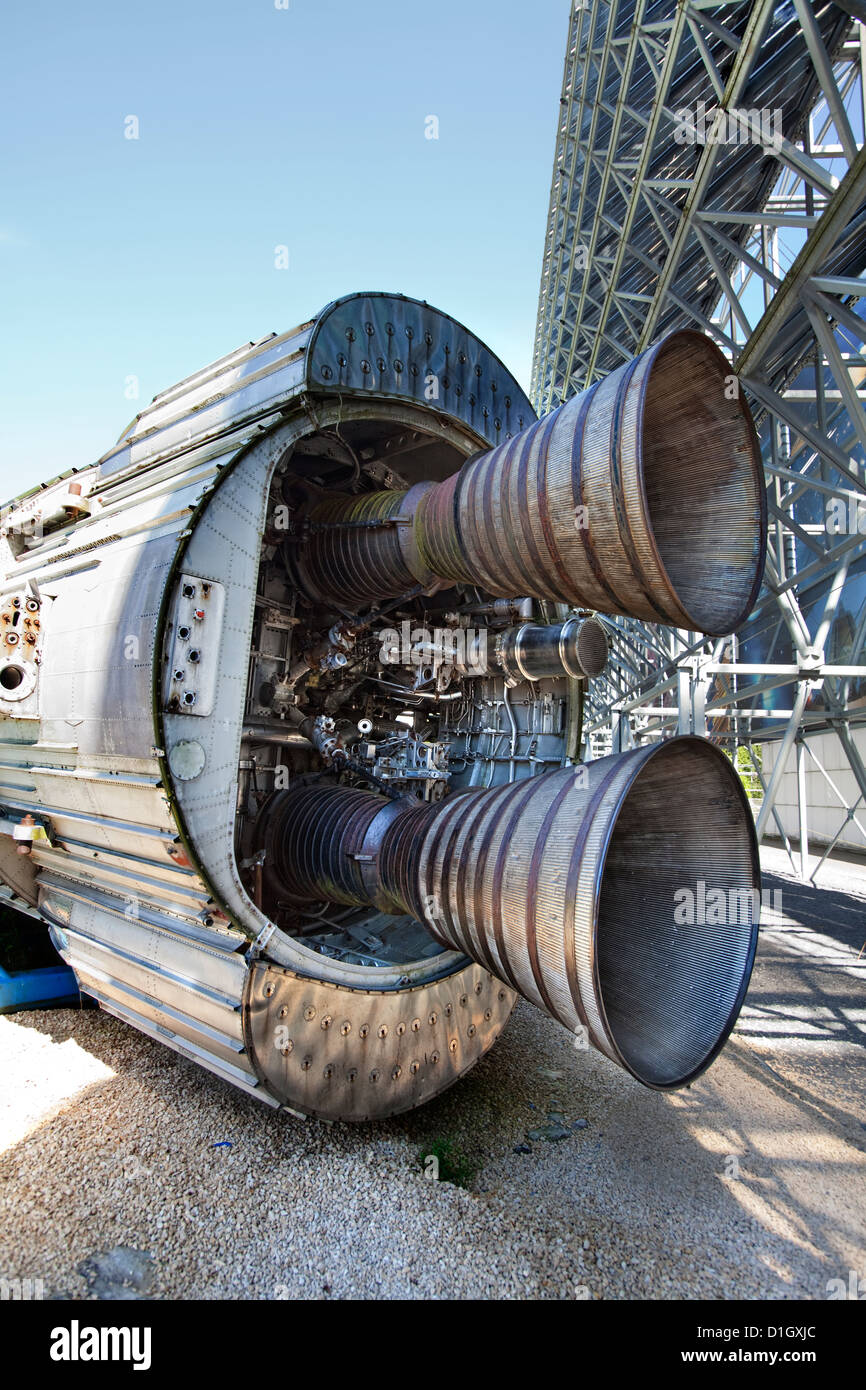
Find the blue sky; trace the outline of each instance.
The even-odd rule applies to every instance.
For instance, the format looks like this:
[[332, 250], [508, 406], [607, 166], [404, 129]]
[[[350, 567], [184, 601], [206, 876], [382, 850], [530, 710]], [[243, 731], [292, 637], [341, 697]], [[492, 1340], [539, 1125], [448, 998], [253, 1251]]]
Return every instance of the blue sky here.
[[[389, 0], [291, 0], [284, 11], [271, 0], [148, 0], [147, 5], [84, 2], [8, 7], [0, 25], [5, 56], [0, 103], [0, 499], [97, 458], [155, 393], [241, 343], [301, 322], [340, 294], [362, 289], [394, 290], [423, 298], [467, 323], [528, 384], [569, 5], [568, 0], [449, 0], [410, 4]], [[275, 269], [275, 246], [289, 247], [289, 270]], [[439, 140], [424, 138], [429, 115], [439, 118]], [[139, 139], [124, 138], [128, 116], [138, 117]], [[138, 378], [139, 400], [126, 398], [131, 376]]]

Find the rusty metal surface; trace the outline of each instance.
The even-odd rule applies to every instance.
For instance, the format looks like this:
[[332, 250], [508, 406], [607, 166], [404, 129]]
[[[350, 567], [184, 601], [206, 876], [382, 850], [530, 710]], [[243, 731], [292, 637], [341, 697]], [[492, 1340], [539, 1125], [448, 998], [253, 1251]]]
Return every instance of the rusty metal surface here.
[[299, 976], [287, 969], [260, 962], [250, 971], [244, 1005], [244, 1025], [247, 1047], [260, 1080], [286, 1107], [320, 1118], [358, 1121], [384, 1118], [425, 1103], [457, 1081], [496, 1041], [517, 1001], [515, 992], [474, 963], [448, 978], [418, 988], [387, 992], [355, 990]]

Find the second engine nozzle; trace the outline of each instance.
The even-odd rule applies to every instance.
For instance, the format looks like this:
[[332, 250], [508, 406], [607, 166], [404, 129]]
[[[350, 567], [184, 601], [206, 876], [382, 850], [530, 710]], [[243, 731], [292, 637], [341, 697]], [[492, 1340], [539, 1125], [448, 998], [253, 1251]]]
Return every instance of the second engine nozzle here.
[[465, 582], [496, 596], [524, 595], [719, 635], [734, 631], [751, 611], [760, 586], [765, 555], [766, 501], [759, 446], [751, 415], [727, 360], [709, 338], [685, 329], [675, 333], [501, 445], [468, 459], [458, 473], [440, 483], [419, 483], [410, 489], [332, 498], [310, 509], [307, 542], [285, 547], [299, 584], [309, 595], [342, 609], [401, 595], [421, 585]]
[[261, 840], [272, 891], [282, 899], [364, 905], [417, 917], [441, 944], [467, 954], [652, 1088], [683, 1086], [710, 1064], [728, 1036], [744, 999], [755, 952], [761, 878], [752, 816], [737, 774], [726, 756], [705, 740], [688, 736], [494, 788], [457, 793], [436, 804], [385, 800], [374, 793], [340, 786], [303, 785], [275, 795], [265, 813]]

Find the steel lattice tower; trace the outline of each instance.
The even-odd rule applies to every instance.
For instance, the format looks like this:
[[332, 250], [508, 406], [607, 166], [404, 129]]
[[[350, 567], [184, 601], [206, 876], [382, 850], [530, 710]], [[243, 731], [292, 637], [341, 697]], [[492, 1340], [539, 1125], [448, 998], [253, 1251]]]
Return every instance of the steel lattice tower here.
[[[810, 818], [827, 854], [836, 843], [866, 844], [866, 347], [866, 149], [864, 145], [865, 3], [821, 4], [803, 0], [716, 4], [693, 0], [590, 0], [573, 6], [570, 18], [539, 303], [532, 389], [535, 406], [543, 412], [612, 370], [675, 327], [696, 326], [712, 336], [732, 361], [732, 387], [746, 390], [760, 432], [768, 481], [770, 538], [765, 585], [751, 619], [735, 636], [718, 641], [622, 619], [610, 620], [614, 653], [608, 676], [596, 683], [586, 728], [593, 748], [625, 747], [678, 731], [704, 732], [736, 753], [763, 794], [757, 829], [800, 838], [800, 872], [806, 872]], [[784, 770], [796, 748], [796, 796]]]

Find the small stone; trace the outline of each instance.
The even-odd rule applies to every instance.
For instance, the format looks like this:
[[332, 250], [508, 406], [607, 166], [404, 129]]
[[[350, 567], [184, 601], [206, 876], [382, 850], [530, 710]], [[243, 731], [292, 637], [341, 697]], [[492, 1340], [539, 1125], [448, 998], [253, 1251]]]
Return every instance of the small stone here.
[[153, 1257], [146, 1252], [129, 1247], [119, 1246], [109, 1251], [100, 1252], [81, 1261], [77, 1268], [86, 1280], [90, 1292], [101, 1300], [133, 1300], [147, 1298], [152, 1288], [154, 1280]]
[[527, 1132], [527, 1138], [532, 1141], [545, 1140], [549, 1142], [558, 1142], [571, 1136], [571, 1130], [558, 1120], [553, 1120]]

